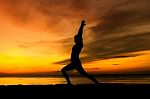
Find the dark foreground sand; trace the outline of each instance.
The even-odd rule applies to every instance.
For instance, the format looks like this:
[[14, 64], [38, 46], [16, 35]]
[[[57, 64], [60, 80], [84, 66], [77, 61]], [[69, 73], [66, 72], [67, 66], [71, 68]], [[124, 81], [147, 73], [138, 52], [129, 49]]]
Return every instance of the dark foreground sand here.
[[88, 98], [93, 99], [103, 99], [101, 98], [113, 99], [117, 98], [122, 99], [131, 99], [131, 97], [135, 99], [137, 99], [134, 97], [137, 97], [141, 99], [150, 99], [150, 84], [110, 84], [102, 83], [104, 84], [96, 85], [92, 84], [78, 85], [69, 86], [65, 85], [16, 85], [4, 86], [0, 86], [0, 96], [4, 98], [0, 98], [0, 99], [4, 99], [8, 97], [10, 97], [14, 99], [18, 98], [20, 99], [27, 98], [31, 99], [31, 98], [35, 99], [39, 98], [48, 99], [46, 98], [53, 99], [59, 98], [64, 99], [62, 98], [72, 99], [76, 98], [77, 99], [83, 98], [84, 99]]

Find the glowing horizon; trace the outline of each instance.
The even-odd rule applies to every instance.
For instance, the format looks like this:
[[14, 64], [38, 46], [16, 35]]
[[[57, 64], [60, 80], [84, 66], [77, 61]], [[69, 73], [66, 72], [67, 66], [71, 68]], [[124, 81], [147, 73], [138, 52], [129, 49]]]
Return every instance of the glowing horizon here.
[[50, 72], [59, 71], [68, 61], [70, 57], [71, 49], [74, 43], [73, 41], [73, 37], [78, 30], [81, 19], [86, 19], [87, 25], [84, 31], [84, 46], [83, 50], [81, 54], [81, 59], [83, 63], [83, 67], [89, 72], [101, 74], [99, 73], [146, 73], [150, 72], [150, 47], [149, 43], [150, 39], [150, 33], [149, 6], [150, 2], [146, 0], [138, 1], [120, 0], [113, 2], [110, 0], [93, 0], [64, 0], [60, 1], [42, 0], [0, 0], [0, 44], [1, 48], [0, 51], [0, 73], [21, 73], [44, 72]]

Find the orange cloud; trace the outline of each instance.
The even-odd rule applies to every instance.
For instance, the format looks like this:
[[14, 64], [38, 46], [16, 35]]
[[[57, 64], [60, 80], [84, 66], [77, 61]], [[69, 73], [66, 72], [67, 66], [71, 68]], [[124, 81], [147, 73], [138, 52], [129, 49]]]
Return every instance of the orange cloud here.
[[[0, 72], [20, 72], [51, 71], [59, 71], [62, 66], [60, 63], [67, 63], [70, 56], [71, 48], [73, 44], [73, 37], [76, 33], [79, 26], [80, 20], [84, 19], [88, 22], [84, 32], [84, 41], [85, 45], [82, 53], [81, 58], [84, 63], [86, 68], [95, 72], [95, 69], [91, 68], [99, 68], [97, 72], [99, 73], [104, 72], [109, 72], [113, 73], [112, 69], [113, 70], [125, 72], [130, 72], [137, 67], [136, 72], [148, 71], [150, 70], [147, 66], [149, 65], [148, 61], [142, 60], [142, 56], [143, 57], [149, 57], [149, 51], [146, 56], [143, 54], [132, 54], [138, 52], [142, 52], [146, 50], [150, 51], [149, 41], [150, 43], [150, 39], [149, 0], [131, 0], [133, 1], [125, 0], [118, 0], [114, 2], [110, 0], [58, 0], [0, 0], [0, 35], [1, 33], [0, 42], [1, 47], [0, 52], [0, 66]], [[127, 63], [132, 61], [137, 61], [141, 64], [135, 64], [132, 66]], [[128, 68], [119, 67], [126, 64]], [[113, 64], [118, 64], [114, 66], [116, 66], [120, 69], [114, 68]], [[108, 68], [104, 68], [105, 65], [108, 65]], [[124, 64], [120, 65], [120, 62]], [[58, 63], [60, 64], [53, 64]]]

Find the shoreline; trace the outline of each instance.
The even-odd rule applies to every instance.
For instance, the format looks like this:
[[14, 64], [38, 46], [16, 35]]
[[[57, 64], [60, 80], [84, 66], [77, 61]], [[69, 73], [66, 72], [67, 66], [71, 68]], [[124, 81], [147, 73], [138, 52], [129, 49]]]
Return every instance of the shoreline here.
[[[147, 86], [145, 85], [150, 86], [150, 82], [147, 83], [143, 82], [137, 82], [139, 83], [131, 82], [100, 82], [99, 86], [100, 85], [131, 85], [129, 86], [136, 85], [142, 85]], [[53, 86], [62, 85], [67, 86], [67, 84], [66, 84], [60, 83], [62, 84], [14, 84], [16, 85], [8, 84], [0, 84], [0, 87], [9, 86]], [[72, 84], [73, 86], [84, 85], [96, 85], [93, 83], [81, 83], [77, 84]]]

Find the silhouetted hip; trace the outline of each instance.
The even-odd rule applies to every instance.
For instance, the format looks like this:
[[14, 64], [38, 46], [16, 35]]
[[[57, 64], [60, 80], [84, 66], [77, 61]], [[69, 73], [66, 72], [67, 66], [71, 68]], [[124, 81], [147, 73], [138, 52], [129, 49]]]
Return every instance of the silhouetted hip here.
[[80, 61], [79, 57], [75, 57], [77, 58], [71, 58], [71, 60], [70, 60], [72, 64], [77, 65], [81, 65], [81, 61]]

